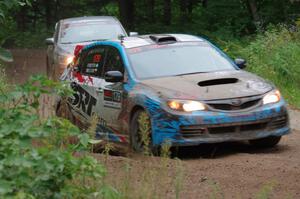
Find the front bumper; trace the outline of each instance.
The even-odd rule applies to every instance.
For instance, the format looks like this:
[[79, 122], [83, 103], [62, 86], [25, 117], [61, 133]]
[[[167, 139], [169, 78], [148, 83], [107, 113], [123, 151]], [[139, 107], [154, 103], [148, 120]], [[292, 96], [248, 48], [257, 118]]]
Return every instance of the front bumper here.
[[181, 146], [196, 145], [204, 143], [215, 143], [233, 141], [237, 141], [257, 139], [272, 136], [281, 136], [289, 133], [290, 131], [287, 109], [283, 100], [282, 99], [279, 103], [262, 106], [248, 111], [232, 112], [199, 111], [191, 113], [178, 113], [162, 110], [152, 115], [152, 140], [154, 145], [161, 145], [166, 142], [170, 142], [172, 146]]

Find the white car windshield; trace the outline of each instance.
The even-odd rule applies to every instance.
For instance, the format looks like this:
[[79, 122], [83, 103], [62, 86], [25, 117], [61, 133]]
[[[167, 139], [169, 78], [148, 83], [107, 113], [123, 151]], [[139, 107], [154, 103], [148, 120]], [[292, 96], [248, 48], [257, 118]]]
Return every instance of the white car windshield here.
[[116, 23], [99, 21], [94, 21], [92, 22], [76, 22], [64, 24], [62, 25], [60, 33], [60, 43], [64, 44], [73, 43], [90, 42], [100, 40], [105, 40], [114, 39], [118, 38], [119, 35], [126, 35], [126, 34], [120, 25]]

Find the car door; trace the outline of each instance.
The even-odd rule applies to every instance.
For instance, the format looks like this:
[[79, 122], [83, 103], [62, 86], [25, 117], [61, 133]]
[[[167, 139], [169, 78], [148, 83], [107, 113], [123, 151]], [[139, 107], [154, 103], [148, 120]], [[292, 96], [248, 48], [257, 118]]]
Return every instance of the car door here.
[[98, 125], [96, 131], [96, 138], [107, 139], [116, 142], [126, 142], [126, 139], [121, 130], [122, 128], [121, 121], [119, 120], [119, 116], [121, 112], [122, 107], [123, 95], [123, 82], [117, 82], [113, 83], [105, 81], [104, 77], [106, 72], [111, 71], [119, 71], [124, 74], [124, 69], [123, 62], [120, 55], [119, 51], [115, 48], [107, 45], [105, 48], [106, 54], [103, 69], [100, 79], [102, 83], [90, 85], [90, 89], [95, 90], [91, 93], [97, 93], [97, 108], [96, 106], [98, 121]]
[[68, 100], [73, 114], [80, 123], [87, 127], [88, 127], [93, 120], [93, 116], [97, 116], [99, 118], [101, 110], [102, 104], [103, 90], [101, 89], [103, 86], [103, 81], [102, 77], [104, 61], [106, 54], [106, 50], [104, 46], [96, 46], [84, 51], [80, 56], [78, 61], [78, 65], [75, 66], [72, 76], [72, 81], [71, 86], [74, 91], [74, 95]]
[[[109, 127], [111, 131], [118, 134], [122, 134], [121, 132], [122, 126], [119, 117], [122, 109], [123, 93], [123, 82], [108, 82], [103, 78], [103, 81], [101, 85], [101, 89], [103, 92], [102, 98], [103, 102], [101, 105], [101, 117], [106, 123], [107, 127]], [[107, 50], [105, 62], [103, 69], [103, 76], [109, 71], [118, 71], [124, 74], [125, 70], [122, 58], [118, 49], [112, 46], [107, 46], [106, 50]]]

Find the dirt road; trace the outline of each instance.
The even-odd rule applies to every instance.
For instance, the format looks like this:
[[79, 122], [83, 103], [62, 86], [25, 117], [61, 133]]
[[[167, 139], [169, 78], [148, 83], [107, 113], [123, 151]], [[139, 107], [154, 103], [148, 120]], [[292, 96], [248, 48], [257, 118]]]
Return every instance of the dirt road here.
[[[272, 149], [256, 149], [243, 142], [212, 145], [205, 145], [197, 147], [189, 147], [180, 149], [177, 153], [177, 157], [182, 160], [179, 167], [176, 159], [164, 161], [160, 158], [146, 157], [134, 154], [127, 157], [112, 157], [106, 158], [102, 155], [95, 155], [98, 159], [102, 160], [107, 167], [109, 172], [107, 181], [113, 183], [117, 188], [126, 190], [134, 195], [143, 193], [146, 199], [146, 194], [152, 194], [157, 192], [161, 198], [175, 198], [176, 190], [180, 190], [179, 194], [180, 198], [255, 198], [266, 193], [271, 192], [271, 198], [300, 198], [300, 112], [295, 110], [290, 110], [291, 125], [293, 130], [289, 136], [285, 136], [277, 147]], [[24, 81], [31, 74], [45, 74], [45, 52], [40, 50], [32, 50], [28, 51], [20, 50], [14, 50], [15, 63], [11, 64], [7, 70], [7, 74], [11, 82], [19, 83]], [[158, 172], [152, 172], [150, 181], [144, 171], [151, 171], [151, 168], [157, 168]], [[131, 172], [123, 172], [126, 166], [130, 165]], [[129, 190], [124, 188], [128, 180], [130, 185], [126, 185]], [[164, 173], [164, 168], [168, 169]]]

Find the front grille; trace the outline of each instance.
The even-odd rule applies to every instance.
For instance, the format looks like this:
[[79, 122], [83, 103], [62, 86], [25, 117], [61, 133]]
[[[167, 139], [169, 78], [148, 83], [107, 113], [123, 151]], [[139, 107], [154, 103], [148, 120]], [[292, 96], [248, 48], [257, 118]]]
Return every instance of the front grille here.
[[224, 103], [208, 103], [208, 105], [214, 109], [221, 110], [229, 111], [234, 110], [241, 110], [256, 106], [259, 103], [260, 99], [256, 99], [254, 100], [247, 101], [245, 102], [241, 102], [241, 104], [237, 105], [232, 104], [230, 100], [226, 100], [226, 102]]
[[236, 132], [236, 126], [227, 126], [223, 127], [219, 126], [221, 127], [210, 127], [208, 128], [208, 132], [211, 134], [219, 134], [232, 133]]
[[282, 128], [287, 126], [288, 124], [288, 120], [287, 116], [281, 116], [283, 117], [273, 118], [251, 123], [222, 124], [214, 125], [184, 125], [180, 126], [180, 131], [183, 137], [186, 138], [190, 138], [201, 137], [201, 135], [210, 134], [227, 134], [234, 133], [249, 132], [256, 131], [273, 130]]
[[187, 126], [181, 126], [180, 129], [181, 134], [182, 132], [183, 137], [187, 138], [191, 138], [196, 137], [203, 134], [207, 133], [207, 129], [206, 128], [201, 126], [202, 125], [189, 125]]
[[268, 128], [272, 130], [282, 128], [288, 125], [288, 117], [286, 116], [282, 116], [284, 117], [277, 118], [273, 120], [268, 124]]
[[211, 134], [221, 134], [232, 133], [239, 132], [254, 131], [263, 130], [266, 128], [267, 124], [267, 122], [260, 122], [258, 123], [247, 124], [235, 125], [235, 124], [228, 126], [222, 127], [224, 126], [212, 127], [208, 127], [208, 132]]

